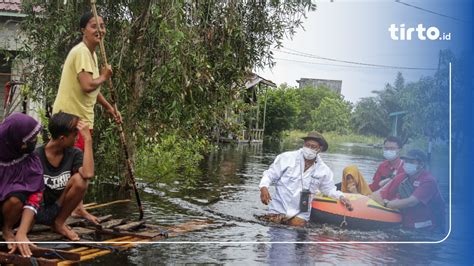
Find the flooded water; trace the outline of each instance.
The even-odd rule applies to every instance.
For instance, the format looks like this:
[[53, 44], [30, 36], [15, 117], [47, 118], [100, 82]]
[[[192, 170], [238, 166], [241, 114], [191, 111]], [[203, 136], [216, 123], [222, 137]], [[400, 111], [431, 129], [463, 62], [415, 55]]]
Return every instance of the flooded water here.
[[[236, 146], [228, 145], [211, 154], [202, 164], [202, 174], [180, 182], [164, 183], [157, 182], [144, 187], [141, 195], [147, 221], [154, 224], [171, 225], [193, 220], [209, 219], [223, 226], [182, 235], [178, 237], [166, 239], [166, 243], [142, 245], [125, 253], [105, 256], [84, 265], [122, 265], [191, 264], [200, 263], [249, 265], [262, 264], [322, 264], [326, 265], [355, 264], [452, 264], [451, 258], [459, 253], [454, 244], [461, 240], [451, 237], [450, 243], [441, 245], [427, 244], [353, 243], [333, 243], [329, 244], [307, 243], [268, 243], [274, 242], [381, 241], [385, 242], [421, 240], [434, 241], [440, 240], [443, 236], [416, 235], [412, 232], [399, 229], [392, 229], [385, 231], [363, 231], [342, 229], [337, 226], [314, 224], [302, 229], [274, 226], [259, 222], [254, 216], [266, 213], [266, 207], [260, 202], [258, 185], [263, 171], [267, 169], [277, 154], [283, 151], [298, 148], [291, 145], [287, 147], [273, 146]], [[335, 181], [340, 182], [343, 168], [350, 164], [356, 164], [369, 182], [382, 158], [376, 156], [381, 152], [350, 145], [343, 145], [321, 156], [335, 173]], [[88, 201], [100, 202], [117, 199], [117, 188], [112, 185], [99, 185], [88, 196]], [[446, 199], [448, 188], [448, 176], [447, 163], [431, 167], [436, 176], [440, 176], [441, 189]], [[118, 216], [137, 218], [138, 212], [134, 203], [124, 206], [115, 206], [108, 211]], [[235, 243], [237, 242], [267, 242], [265, 243]], [[196, 242], [222, 242], [220, 243], [194, 243]]]

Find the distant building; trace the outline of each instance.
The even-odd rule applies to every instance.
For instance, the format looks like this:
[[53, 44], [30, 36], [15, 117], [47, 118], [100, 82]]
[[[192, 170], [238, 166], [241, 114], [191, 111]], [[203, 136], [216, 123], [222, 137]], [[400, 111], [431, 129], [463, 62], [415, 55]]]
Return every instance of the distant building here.
[[0, 122], [5, 115], [15, 111], [21, 111], [37, 118], [37, 111], [40, 107], [39, 103], [33, 102], [24, 94], [20, 91], [27, 89], [24, 84], [24, 67], [28, 62], [24, 60], [19, 60], [13, 59], [22, 49], [22, 35], [20, 29], [20, 22], [26, 15], [22, 13], [21, 6], [21, 0], [0, 0]]
[[[267, 90], [278, 87], [275, 83], [260, 76], [254, 73], [249, 73], [246, 78], [243, 90], [236, 99], [239, 98], [253, 107], [249, 110], [237, 113], [230, 107], [224, 115], [224, 120], [234, 120], [236, 123], [241, 124], [245, 127], [236, 135], [232, 132], [226, 132], [226, 130], [219, 128], [216, 131], [217, 135], [220, 136], [220, 141], [225, 142], [250, 143], [262, 143], [263, 141], [266, 118], [267, 94]], [[258, 97], [264, 97], [263, 102], [258, 100]], [[263, 108], [259, 105], [263, 103]]]
[[318, 87], [323, 86], [337, 93], [337, 94], [341, 94], [342, 82], [342, 80], [334, 80], [322, 79], [304, 78], [300, 78], [302, 79], [296, 81], [299, 83], [299, 88], [308, 87], [306, 86]]

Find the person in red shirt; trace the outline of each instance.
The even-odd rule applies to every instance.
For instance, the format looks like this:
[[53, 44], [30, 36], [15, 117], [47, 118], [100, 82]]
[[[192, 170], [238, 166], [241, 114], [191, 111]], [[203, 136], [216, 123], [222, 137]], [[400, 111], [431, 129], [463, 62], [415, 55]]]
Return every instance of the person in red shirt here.
[[436, 180], [429, 171], [425, 169], [427, 162], [427, 156], [423, 151], [416, 149], [408, 151], [407, 155], [401, 157], [404, 161], [403, 167], [405, 172], [399, 174], [386, 186], [376, 193], [372, 194], [371, 198], [388, 208], [397, 209], [401, 210], [403, 227], [415, 229], [444, 229], [444, 201], [441, 196]]
[[403, 173], [403, 162], [400, 158], [400, 151], [403, 146], [402, 142], [399, 138], [392, 136], [388, 136], [384, 141], [383, 155], [386, 160], [385, 160], [380, 164], [375, 173], [372, 182], [369, 186], [370, 190], [374, 192], [380, 189], [390, 181], [398, 174]]

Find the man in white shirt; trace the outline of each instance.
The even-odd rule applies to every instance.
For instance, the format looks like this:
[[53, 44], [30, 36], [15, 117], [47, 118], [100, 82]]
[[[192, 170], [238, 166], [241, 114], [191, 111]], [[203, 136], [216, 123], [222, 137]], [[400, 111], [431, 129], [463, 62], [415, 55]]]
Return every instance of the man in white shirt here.
[[[304, 142], [303, 148], [295, 151], [285, 152], [277, 156], [275, 160], [268, 170], [264, 171], [260, 184], [260, 197], [263, 204], [268, 205], [270, 202], [269, 209], [271, 218], [269, 220], [295, 226], [304, 226], [310, 217], [312, 196], [319, 191], [328, 196], [340, 200], [349, 210], [353, 210], [350, 201], [345, 197], [341, 191], [337, 191], [333, 179], [333, 172], [322, 160], [319, 153], [328, 150], [328, 144], [322, 135], [316, 132], [310, 132], [307, 136], [303, 138]], [[276, 188], [276, 193], [271, 198], [268, 188], [271, 184], [275, 184]]]

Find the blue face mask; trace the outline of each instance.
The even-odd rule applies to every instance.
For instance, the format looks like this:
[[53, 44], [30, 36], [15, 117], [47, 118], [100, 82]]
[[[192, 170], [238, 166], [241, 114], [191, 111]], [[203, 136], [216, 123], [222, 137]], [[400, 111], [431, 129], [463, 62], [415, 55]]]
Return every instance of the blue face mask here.
[[417, 164], [409, 163], [404, 163], [403, 168], [405, 172], [406, 173], [411, 176], [412, 175], [416, 173], [418, 169], [417, 170], [418, 166]]

